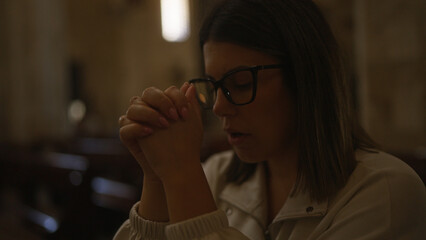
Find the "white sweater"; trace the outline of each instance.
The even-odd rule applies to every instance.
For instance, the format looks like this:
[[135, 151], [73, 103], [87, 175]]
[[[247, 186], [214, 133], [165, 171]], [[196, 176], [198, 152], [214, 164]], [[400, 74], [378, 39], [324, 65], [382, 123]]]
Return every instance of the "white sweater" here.
[[267, 225], [267, 204], [265, 192], [265, 179], [263, 167], [260, 163], [253, 176], [241, 185], [232, 184], [225, 181], [224, 173], [229, 165], [233, 153], [229, 151], [212, 156], [204, 166], [205, 173], [219, 210], [214, 212], [181, 222], [173, 224], [151, 222], [141, 218], [137, 213], [137, 203], [131, 210], [129, 219], [120, 228], [116, 234], [114, 240], [141, 239], [177, 239], [230, 240], [251, 239], [255, 240], [270, 239], [278, 240], [323, 239], [349, 240], [386, 239], [425, 239], [426, 233], [426, 192], [424, 184], [414, 171], [402, 161], [384, 152], [370, 153], [362, 151], [357, 152], [357, 166], [346, 185], [334, 198], [321, 203], [311, 202], [308, 196], [302, 193], [288, 198], [284, 205], [271, 224]]

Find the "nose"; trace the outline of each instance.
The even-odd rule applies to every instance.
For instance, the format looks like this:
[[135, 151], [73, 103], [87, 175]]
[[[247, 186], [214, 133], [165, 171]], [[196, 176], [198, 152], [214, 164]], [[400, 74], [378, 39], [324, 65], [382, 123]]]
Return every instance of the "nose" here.
[[224, 117], [234, 115], [236, 112], [236, 106], [230, 102], [228, 100], [222, 90], [222, 89], [219, 88], [217, 91], [217, 95], [215, 103], [213, 107], [213, 111], [216, 116], [220, 117]]

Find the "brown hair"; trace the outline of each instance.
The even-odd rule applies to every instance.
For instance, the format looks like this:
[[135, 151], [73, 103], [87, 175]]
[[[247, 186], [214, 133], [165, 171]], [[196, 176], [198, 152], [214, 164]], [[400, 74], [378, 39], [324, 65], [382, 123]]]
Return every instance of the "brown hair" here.
[[[299, 151], [298, 168], [298, 175], [293, 194], [299, 191], [308, 191], [313, 200], [322, 201], [333, 195], [344, 186], [356, 165], [355, 150], [359, 148], [367, 149], [377, 147], [357, 122], [348, 88], [347, 76], [342, 63], [338, 45], [327, 23], [316, 5], [310, 0], [227, 0], [219, 4], [205, 20], [200, 31], [200, 42], [201, 48], [207, 40], [228, 42], [257, 50], [275, 57], [289, 66], [284, 70], [285, 78], [285, 84], [293, 95], [296, 103], [298, 126], [297, 130]], [[227, 175], [228, 181], [240, 183], [249, 178], [255, 170], [255, 164], [242, 163], [235, 155]]]

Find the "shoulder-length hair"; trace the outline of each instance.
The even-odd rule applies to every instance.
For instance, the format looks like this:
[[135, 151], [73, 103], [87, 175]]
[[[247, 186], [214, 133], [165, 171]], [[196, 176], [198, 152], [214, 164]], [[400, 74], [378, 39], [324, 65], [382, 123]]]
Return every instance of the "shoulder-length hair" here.
[[[205, 20], [200, 31], [200, 43], [201, 47], [208, 41], [229, 42], [268, 54], [278, 59], [287, 66], [284, 70], [284, 81], [295, 100], [297, 112], [298, 169], [297, 178], [292, 194], [302, 191], [307, 191], [312, 200], [323, 201], [337, 193], [346, 183], [356, 165], [355, 150], [359, 148], [366, 149], [377, 147], [371, 139], [358, 124], [353, 108], [346, 73], [342, 63], [338, 45], [326, 21], [316, 5], [310, 0], [226, 0], [217, 5]], [[250, 177], [253, 173], [256, 165], [241, 162], [236, 155], [226, 176], [229, 182], [241, 183]]]

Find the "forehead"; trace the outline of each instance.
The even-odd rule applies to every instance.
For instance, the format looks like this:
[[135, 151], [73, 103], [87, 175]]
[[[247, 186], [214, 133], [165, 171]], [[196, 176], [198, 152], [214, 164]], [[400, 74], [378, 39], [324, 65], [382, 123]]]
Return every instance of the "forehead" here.
[[275, 64], [280, 62], [277, 59], [271, 56], [261, 52], [232, 43], [222, 42], [209, 41], [204, 44], [203, 49], [204, 60], [206, 73], [215, 77], [222, 75], [230, 70], [243, 66], [265, 65], [270, 64]]

